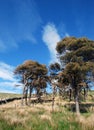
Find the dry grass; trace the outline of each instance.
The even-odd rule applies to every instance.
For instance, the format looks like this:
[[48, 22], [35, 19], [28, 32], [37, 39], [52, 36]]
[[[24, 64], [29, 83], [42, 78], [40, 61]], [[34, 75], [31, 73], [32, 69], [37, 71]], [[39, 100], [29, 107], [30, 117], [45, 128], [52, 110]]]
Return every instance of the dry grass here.
[[[65, 129], [63, 130], [75, 130], [74, 128], [75, 123], [77, 123], [79, 128], [82, 128], [79, 130], [93, 130], [94, 126], [94, 114], [89, 114], [88, 116], [83, 114], [78, 116], [77, 116], [69, 111], [64, 107], [66, 104], [66, 102], [65, 101], [61, 102], [60, 100], [58, 103], [58, 97], [55, 101], [54, 113], [53, 111], [52, 113], [52, 108], [51, 103], [52, 105], [51, 101], [50, 103], [37, 104], [29, 106], [22, 106], [20, 100], [11, 102], [6, 104], [1, 105], [0, 108], [0, 117], [1, 117], [5, 120], [11, 125], [17, 126], [21, 125], [21, 127], [25, 128], [22, 130], [43, 130], [47, 127], [46, 129], [49, 130], [58, 130], [59, 127], [61, 128], [63, 127], [62, 125], [65, 121]], [[41, 123], [44, 123], [45, 125], [43, 127], [45, 128], [43, 129], [41, 125], [44, 125]], [[46, 125], [47, 122], [48, 124], [48, 128]], [[38, 129], [39, 124], [41, 124], [39, 128]], [[90, 108], [91, 110], [92, 112], [92, 108]], [[61, 122], [62, 122], [61, 125], [60, 122]], [[69, 125], [69, 127], [66, 126]], [[31, 128], [34, 127], [34, 129]], [[59, 129], [62, 130], [64, 129]], [[33, 127], [32, 125], [33, 123]], [[75, 127], [76, 129], [76, 125]], [[51, 126], [51, 129], [50, 128]], [[77, 129], [78, 130], [78, 127]]]
[[51, 116], [47, 114], [44, 114], [39, 117], [43, 120], [47, 120], [51, 121]]
[[23, 96], [21, 94], [17, 94], [5, 93], [0, 93], [0, 99], [3, 98], [1, 99], [8, 98], [20, 97]]
[[81, 115], [80, 115], [76, 117], [76, 121], [81, 125], [83, 130], [93, 130], [94, 128], [94, 114], [90, 115], [89, 117], [85, 117]]

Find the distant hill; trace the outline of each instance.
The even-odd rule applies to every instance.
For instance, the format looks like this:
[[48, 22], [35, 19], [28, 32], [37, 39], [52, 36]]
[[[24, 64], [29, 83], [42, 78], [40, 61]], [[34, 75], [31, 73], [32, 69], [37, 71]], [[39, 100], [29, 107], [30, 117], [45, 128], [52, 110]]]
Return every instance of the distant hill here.
[[21, 97], [21, 94], [17, 94], [9, 93], [0, 93], [0, 99], [8, 98]]

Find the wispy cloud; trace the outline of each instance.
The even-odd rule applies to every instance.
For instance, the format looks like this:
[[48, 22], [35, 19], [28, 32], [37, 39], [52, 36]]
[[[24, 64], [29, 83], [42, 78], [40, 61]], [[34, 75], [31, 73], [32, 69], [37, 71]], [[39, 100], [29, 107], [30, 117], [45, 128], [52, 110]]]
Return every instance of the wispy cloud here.
[[59, 42], [61, 38], [60, 39], [60, 35], [59, 35], [57, 30], [54, 24], [50, 23], [48, 23], [43, 29], [43, 37], [42, 38], [44, 42], [48, 48], [50, 52], [51, 58], [50, 62], [56, 62], [57, 61], [56, 52], [56, 48], [55, 50], [57, 42]]
[[[17, 84], [17, 82], [13, 82], [9, 81], [10, 82], [5, 81], [1, 81], [3, 82], [0, 82], [0, 92], [9, 93], [22, 93], [22, 87], [23, 86], [17, 87], [14, 85]], [[20, 85], [20, 84], [19, 83], [19, 85]]]
[[[7, 64], [3, 62], [0, 62], [0, 92], [7, 92], [11, 91], [11, 92], [15, 93], [19, 91], [20, 93], [19, 89], [20, 90], [22, 89], [20, 87], [23, 85], [19, 83], [18, 83], [16, 79], [14, 77], [14, 73], [13, 72], [15, 67]], [[21, 86], [17, 87], [15, 86], [19, 84], [19, 85]]]
[[69, 37], [69, 33], [67, 31], [66, 25], [62, 22], [60, 22], [57, 28], [59, 33], [62, 38], [67, 37]]
[[0, 78], [4, 80], [14, 81], [13, 72], [14, 67], [9, 65], [2, 62], [0, 62]]
[[45, 27], [44, 25], [43, 32], [42, 39], [44, 43], [45, 43], [49, 50], [51, 58], [49, 63], [56, 62], [58, 62], [56, 48], [57, 42], [58, 42], [65, 37], [69, 37], [70, 36], [69, 33], [67, 33], [65, 26], [63, 23], [59, 24], [59, 25], [57, 28], [54, 23], [48, 23]]
[[37, 10], [37, 8], [36, 4], [34, 0], [7, 0], [2, 0], [4, 1], [0, 1], [0, 52], [3, 52], [7, 50], [8, 49], [15, 47], [17, 48], [19, 46], [18, 44], [24, 40], [28, 40], [33, 43], [36, 42], [36, 38], [35, 38], [34, 34], [40, 25], [41, 25], [42, 21], [40, 16]]

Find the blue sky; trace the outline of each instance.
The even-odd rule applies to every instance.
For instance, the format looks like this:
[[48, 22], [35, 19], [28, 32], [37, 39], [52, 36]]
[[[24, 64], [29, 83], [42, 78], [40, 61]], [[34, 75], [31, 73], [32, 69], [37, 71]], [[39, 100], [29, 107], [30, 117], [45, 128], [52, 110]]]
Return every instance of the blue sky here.
[[14, 79], [13, 71], [17, 65], [18, 65], [29, 59], [34, 60], [47, 65], [52, 62], [57, 61], [55, 47], [57, 42], [59, 41], [66, 36], [84, 37], [88, 37], [90, 39], [94, 40], [94, 1], [92, 0], [38, 0], [0, 0], [0, 92], [21, 92], [21, 88], [16, 88], [14, 87], [17, 82], [15, 78]]

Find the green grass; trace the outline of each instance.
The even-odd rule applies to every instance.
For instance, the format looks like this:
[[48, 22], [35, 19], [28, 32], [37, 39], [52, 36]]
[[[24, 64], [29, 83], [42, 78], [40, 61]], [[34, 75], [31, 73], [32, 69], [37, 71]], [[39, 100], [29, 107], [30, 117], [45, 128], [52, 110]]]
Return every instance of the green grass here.
[[[5, 108], [5, 112], [3, 109], [0, 113], [0, 130], [93, 130], [92, 127], [91, 127], [86, 124], [81, 124], [81, 122], [77, 121], [77, 117], [76, 114], [69, 111], [65, 108], [61, 111], [61, 110], [59, 111], [49, 112], [46, 110], [42, 108], [40, 108], [34, 107], [32, 110], [32, 107], [24, 107], [26, 108], [17, 109], [13, 109], [15, 108], [9, 109]], [[87, 113], [89, 114], [82, 114], [82, 116], [86, 118], [90, 116], [91, 114]], [[18, 119], [14, 122], [13, 123], [13, 119], [14, 115], [16, 120], [16, 118]], [[9, 118], [6, 117], [9, 116]], [[45, 116], [44, 117], [44, 118], [41, 117]], [[24, 119], [26, 120], [23, 120]]]
[[76, 122], [75, 121], [69, 122], [67, 120], [63, 120], [59, 114], [59, 117], [57, 118], [58, 113], [55, 113], [54, 117], [53, 118], [53, 123], [52, 125], [50, 121], [45, 119], [46, 120], [42, 120], [37, 116], [39, 115], [33, 115], [33, 118], [28, 121], [27, 121], [25, 125], [19, 124], [14, 124], [16, 125], [10, 124], [3, 119], [4, 120], [0, 120], [0, 130], [31, 130], [29, 129], [34, 130], [82, 130], [80, 125]]
[[[68, 108], [62, 105], [58, 105], [58, 110], [54, 109], [56, 110], [53, 112], [52, 111], [47, 109], [46, 107], [48, 107], [48, 109], [51, 105], [51, 103], [50, 101], [47, 105], [46, 103], [41, 104], [37, 104], [29, 106], [22, 106], [22, 108], [19, 104], [18, 108], [13, 106], [13, 104], [12, 102], [10, 106], [7, 106], [7, 104], [3, 107], [2, 107], [3, 105], [0, 106], [0, 130], [93, 130], [94, 126], [93, 124], [94, 120], [94, 113], [88, 111], [85, 113], [81, 113], [81, 115], [78, 119], [77, 116], [77, 115], [69, 110]], [[0, 97], [6, 97], [10, 98], [11, 97], [15, 97], [22, 96], [17, 94], [12, 94], [0, 93]], [[19, 102], [20, 104], [20, 101]]]
[[14, 126], [8, 124], [7, 121], [2, 118], [0, 118], [0, 130], [13, 130], [14, 128], [13, 129]]

